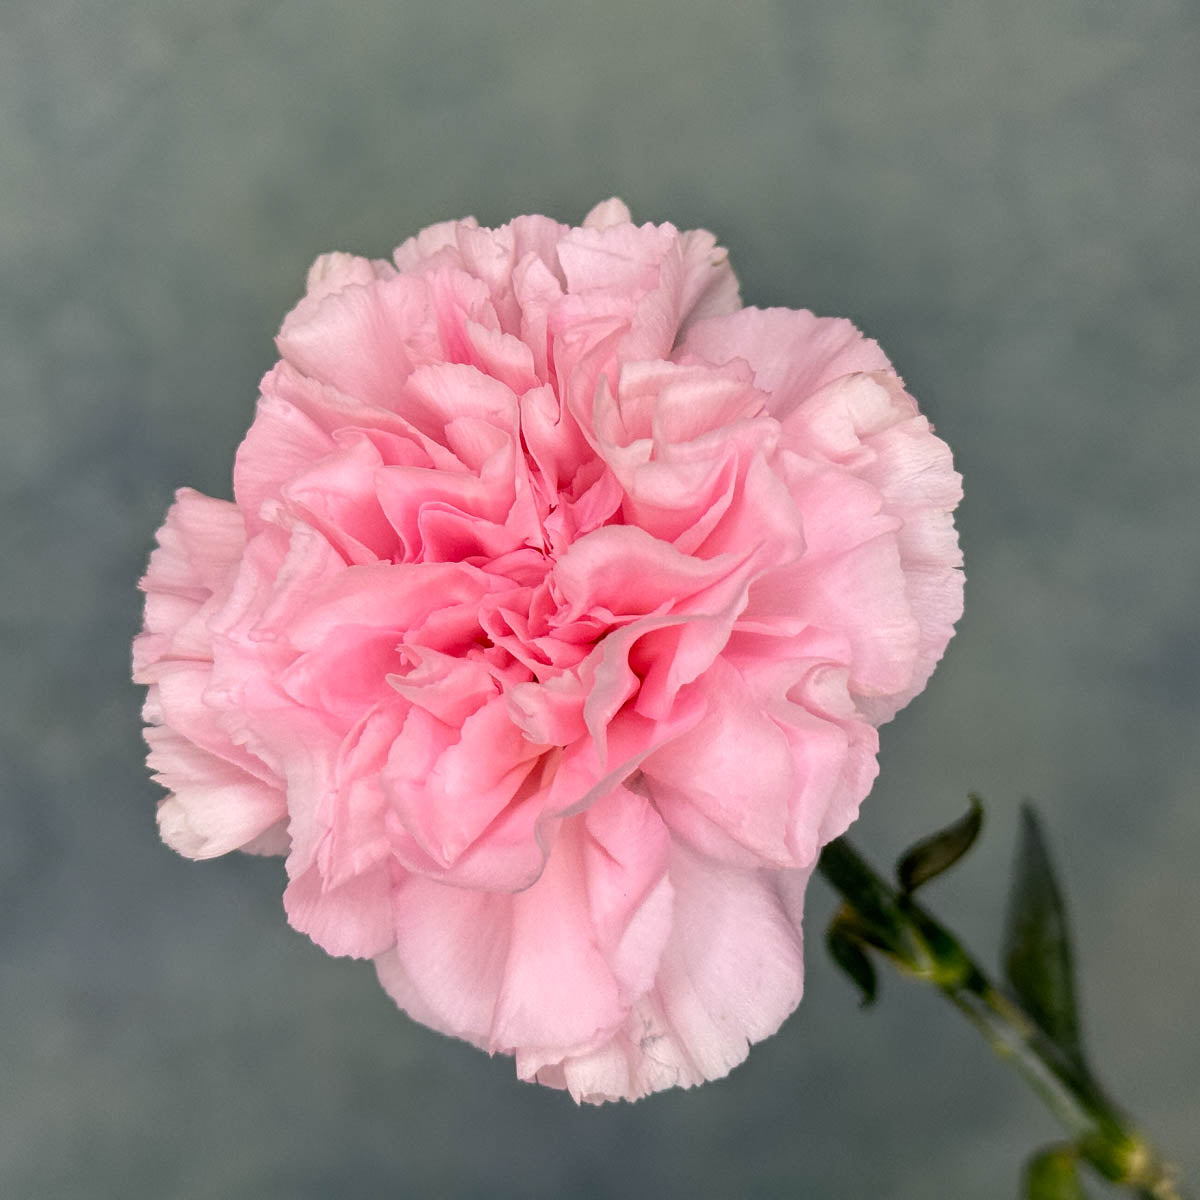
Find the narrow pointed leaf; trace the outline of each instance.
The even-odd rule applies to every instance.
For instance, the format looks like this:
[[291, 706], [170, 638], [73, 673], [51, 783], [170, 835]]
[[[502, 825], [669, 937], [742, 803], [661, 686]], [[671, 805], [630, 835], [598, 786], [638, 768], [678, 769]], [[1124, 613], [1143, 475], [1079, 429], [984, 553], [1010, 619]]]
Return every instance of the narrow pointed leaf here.
[[1022, 822], [1004, 938], [1004, 972], [1014, 994], [1027, 1013], [1078, 1069], [1086, 1071], [1082, 1054], [1069, 933], [1064, 904], [1036, 814], [1028, 803], [1022, 807]]
[[897, 863], [896, 872], [901, 889], [909, 894], [944, 872], [961, 858], [976, 840], [982, 827], [983, 815], [982, 805], [978, 796], [971, 794], [969, 813], [947, 827], [917, 842], [906, 851]]
[[877, 978], [875, 969], [859, 940], [851, 934], [843, 923], [836, 919], [831, 924], [826, 935], [827, 949], [835, 962], [860, 990], [860, 1007], [867, 1007], [874, 1003], [877, 992]]
[[861, 939], [884, 949], [894, 947], [903, 941], [907, 919], [899, 910], [893, 890], [854, 849], [843, 837], [838, 837], [824, 847], [818, 859], [817, 870], [848, 903], [838, 919], [847, 922], [852, 914], [856, 932], [861, 931]]
[[1027, 1164], [1024, 1178], [1023, 1195], [1026, 1200], [1087, 1200], [1087, 1194], [1079, 1179], [1077, 1169], [1077, 1155], [1070, 1145], [1048, 1147], [1034, 1155]]

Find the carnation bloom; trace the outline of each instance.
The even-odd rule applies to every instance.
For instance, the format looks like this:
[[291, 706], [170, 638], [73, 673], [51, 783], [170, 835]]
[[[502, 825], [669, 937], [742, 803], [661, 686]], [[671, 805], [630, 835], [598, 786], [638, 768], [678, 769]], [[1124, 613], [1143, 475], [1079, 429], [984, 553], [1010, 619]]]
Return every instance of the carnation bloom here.
[[589, 1100], [628, 1097], [723, 1076], [791, 1013], [800, 999], [802, 890], [822, 846], [848, 828], [877, 773], [877, 728], [923, 687], [961, 615], [961, 561], [952, 516], [961, 491], [951, 460], [879, 348], [846, 321], [742, 306], [725, 254], [707, 232], [633, 223], [618, 200], [600, 204], [577, 229], [531, 215], [492, 231], [469, 219], [430, 227], [381, 262], [339, 253], [315, 261], [304, 297], [284, 321], [253, 423], [235, 458], [233, 503], [181, 489], [167, 515], [145, 577], [145, 626], [134, 646], [135, 681], [146, 685], [149, 764], [169, 793], [157, 811], [162, 837], [183, 855], [204, 859], [237, 849], [286, 855], [288, 920], [332, 954], [374, 959], [382, 985], [415, 1020], [516, 1060], [517, 1073]]

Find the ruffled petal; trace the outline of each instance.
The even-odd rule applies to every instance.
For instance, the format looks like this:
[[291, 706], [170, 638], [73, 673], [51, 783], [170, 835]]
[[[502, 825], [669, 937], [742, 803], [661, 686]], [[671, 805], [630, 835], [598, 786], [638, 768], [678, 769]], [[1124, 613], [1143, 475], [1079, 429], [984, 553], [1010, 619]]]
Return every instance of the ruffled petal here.
[[800, 915], [807, 872], [742, 871], [714, 865], [677, 846], [672, 849], [669, 875], [674, 897], [671, 934], [662, 956], [655, 987], [636, 1005], [618, 1034], [596, 1049], [539, 1069], [538, 1082], [567, 1088], [577, 1101], [594, 1102], [638, 1098], [669, 1087], [687, 1087], [722, 1077], [746, 1058], [750, 1046], [773, 1034], [798, 1004], [804, 987]]
[[188, 858], [199, 859], [215, 857], [247, 846], [286, 816], [285, 798], [281, 788], [254, 775], [232, 762], [204, 750], [172, 728], [152, 726], [145, 734], [150, 750], [147, 761], [156, 782], [172, 793], [159, 803], [157, 818], [162, 840]]
[[327, 886], [315, 865], [291, 880], [284, 894], [284, 906], [292, 927], [305, 934], [331, 955], [361, 958], [374, 958], [390, 949], [394, 943], [392, 919], [392, 873], [386, 866], [381, 866], [333, 887]]
[[767, 714], [735, 669], [719, 659], [691, 688], [704, 699], [707, 711], [703, 719], [693, 728], [646, 758], [640, 766], [643, 787], [674, 834], [710, 857], [742, 866], [808, 866], [794, 861], [788, 844], [789, 803], [798, 786], [787, 736]]
[[774, 308], [766, 310], [748, 307], [723, 316], [697, 322], [689, 329], [680, 354], [684, 362], [693, 355], [707, 362], [723, 364], [738, 360], [748, 363], [753, 372], [756, 387], [771, 397], [768, 408], [772, 415], [781, 420], [826, 383], [854, 372], [889, 371], [892, 366], [875, 341], [864, 337], [848, 319], [821, 318], [808, 311]]
[[284, 323], [276, 341], [283, 360], [308, 377], [368, 404], [387, 409], [398, 408], [404, 383], [417, 366], [437, 361], [442, 351], [431, 296], [425, 282], [402, 274], [369, 286], [351, 286], [324, 297], [315, 307], [299, 307]]
[[530, 743], [513, 723], [503, 699], [496, 697], [466, 718], [458, 729], [446, 725], [424, 709], [413, 706], [391, 751], [381, 779], [393, 813], [421, 848], [434, 861], [448, 867], [500, 816], [516, 796], [546, 747]]
[[533, 886], [517, 894], [469, 892], [417, 877], [407, 880], [395, 894], [397, 939], [394, 962], [381, 965], [381, 979], [400, 1003], [437, 1013], [440, 1028], [494, 1050], [521, 1054], [528, 1072], [577, 1048], [591, 1048], [621, 1025], [634, 998], [652, 983], [670, 927], [671, 890], [665, 879], [670, 839], [644, 799], [619, 790], [591, 811], [562, 825], [542, 875]]

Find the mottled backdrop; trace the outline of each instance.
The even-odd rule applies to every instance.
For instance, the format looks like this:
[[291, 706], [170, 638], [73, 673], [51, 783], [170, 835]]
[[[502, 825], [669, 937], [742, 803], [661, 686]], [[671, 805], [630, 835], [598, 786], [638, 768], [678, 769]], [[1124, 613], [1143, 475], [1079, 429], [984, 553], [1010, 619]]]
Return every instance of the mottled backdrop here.
[[316, 252], [336, 247], [380, 255], [426, 222], [471, 213], [490, 224], [533, 209], [575, 222], [599, 198], [620, 193], [639, 217], [713, 228], [731, 249], [746, 300], [850, 315], [881, 340], [955, 452], [966, 479], [967, 618], [929, 692], [885, 732], [884, 771], [856, 835], [880, 859], [961, 808], [968, 787], [987, 797], [991, 824], [976, 856], [930, 895], [985, 954], [994, 956], [1019, 798], [1039, 798], [1073, 903], [1089, 1033], [1113, 1088], [1200, 1183], [1200, 886], [1200, 618], [1200, 404], [1198, 400], [1200, 9], [1190, 0], [816, 0], [671, 0], [286, 3], [257, 0], [17, 0], [0, 8], [0, 550], [3, 668], [0, 827], [0, 1195], [20, 1200], [574, 1196], [1012, 1198], [1025, 1152], [1056, 1135], [1054, 1123], [935, 997], [889, 977], [878, 1009], [863, 1014], [819, 947], [831, 896], [812, 885], [808, 995], [798, 1014], [723, 1084], [595, 1111], [514, 1080], [511, 1065], [418, 1028], [392, 1008], [365, 964], [328, 959], [282, 921], [280, 863], [240, 857], [192, 865], [158, 844], [127, 657], [140, 612], [134, 585], [173, 489], [182, 483], [228, 496], [231, 461], [272, 353], [271, 338]]

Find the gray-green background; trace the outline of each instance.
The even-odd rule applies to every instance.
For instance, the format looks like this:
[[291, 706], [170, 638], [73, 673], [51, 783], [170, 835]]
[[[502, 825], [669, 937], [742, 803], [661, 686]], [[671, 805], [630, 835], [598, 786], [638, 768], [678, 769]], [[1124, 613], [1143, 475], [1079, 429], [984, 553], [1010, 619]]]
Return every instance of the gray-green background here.
[[889, 977], [878, 1009], [862, 1014], [819, 948], [831, 896], [812, 886], [808, 994], [797, 1015], [724, 1083], [595, 1111], [514, 1080], [510, 1063], [434, 1036], [394, 1011], [366, 965], [328, 959], [282, 921], [278, 861], [185, 862], [157, 843], [126, 657], [140, 614], [134, 584], [173, 488], [184, 483], [223, 496], [279, 319], [297, 297], [309, 259], [330, 247], [381, 255], [425, 223], [470, 212], [489, 224], [529, 210], [577, 221], [596, 200], [620, 193], [639, 217], [712, 228], [730, 248], [746, 300], [850, 315], [881, 340], [955, 452], [966, 482], [967, 617], [928, 693], [885, 732], [883, 774], [856, 835], [882, 861], [982, 790], [991, 820], [982, 849], [931, 897], [988, 957], [994, 955], [1019, 798], [1039, 798], [1073, 903], [1089, 1033], [1113, 1088], [1200, 1183], [1200, 886], [1200, 704], [1199, 241], [1200, 11], [1191, 0], [692, 0], [281, 3], [268, 0], [11, 0], [0, 9], [0, 363], [4, 696], [0, 710], [0, 1194], [20, 1200], [434, 1197], [1013, 1197], [1024, 1152], [1056, 1135], [1051, 1120], [936, 997]]

